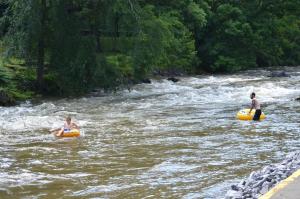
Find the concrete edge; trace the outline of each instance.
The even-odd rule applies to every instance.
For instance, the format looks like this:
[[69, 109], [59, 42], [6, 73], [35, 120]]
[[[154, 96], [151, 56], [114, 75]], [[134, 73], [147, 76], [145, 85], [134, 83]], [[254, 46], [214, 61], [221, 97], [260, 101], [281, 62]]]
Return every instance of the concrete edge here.
[[300, 176], [300, 169], [296, 171], [290, 176], [284, 180], [282, 181], [270, 190], [265, 194], [262, 196], [258, 198], [260, 199], [271, 199], [272, 195], [273, 196], [279, 191], [283, 189], [288, 185], [294, 181], [294, 180]]

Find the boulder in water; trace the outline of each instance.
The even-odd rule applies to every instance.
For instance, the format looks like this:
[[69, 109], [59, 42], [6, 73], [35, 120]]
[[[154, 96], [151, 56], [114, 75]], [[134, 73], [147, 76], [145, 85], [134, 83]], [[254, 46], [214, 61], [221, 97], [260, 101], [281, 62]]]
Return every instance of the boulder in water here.
[[269, 77], [289, 77], [291, 76], [284, 71], [274, 71], [270, 73], [272, 74], [269, 75]]
[[151, 84], [151, 80], [147, 78], [140, 81], [143, 83], [146, 84]]
[[174, 77], [169, 77], [167, 80], [171, 81], [175, 83], [179, 81], [180, 81], [180, 80]]

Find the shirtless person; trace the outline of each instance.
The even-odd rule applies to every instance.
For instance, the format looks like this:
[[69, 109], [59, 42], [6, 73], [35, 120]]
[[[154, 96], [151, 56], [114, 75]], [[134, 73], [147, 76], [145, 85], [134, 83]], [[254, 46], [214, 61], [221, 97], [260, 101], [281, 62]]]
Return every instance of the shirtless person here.
[[62, 136], [64, 133], [65, 132], [69, 132], [73, 129], [79, 129], [78, 125], [77, 125], [73, 122], [72, 121], [70, 116], [69, 115], [66, 119], [66, 120], [63, 127], [58, 129], [53, 130], [50, 132], [52, 132], [58, 131], [59, 132], [54, 135], [58, 136]]
[[252, 109], [255, 109], [256, 110], [254, 115], [253, 120], [258, 121], [260, 118], [261, 113], [262, 113], [261, 109], [260, 104], [255, 97], [257, 95], [254, 93], [255, 92], [251, 93], [250, 98], [252, 99], [251, 108], [249, 112], [249, 114], [251, 113]]

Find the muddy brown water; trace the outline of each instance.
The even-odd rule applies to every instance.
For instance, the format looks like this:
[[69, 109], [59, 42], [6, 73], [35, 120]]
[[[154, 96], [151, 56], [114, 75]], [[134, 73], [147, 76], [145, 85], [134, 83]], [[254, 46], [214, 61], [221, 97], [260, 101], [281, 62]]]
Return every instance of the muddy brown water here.
[[[16, 107], [0, 108], [0, 198], [185, 198], [222, 198], [231, 184], [236, 182], [265, 165], [280, 161], [289, 152], [300, 149], [299, 119], [300, 102], [293, 100], [300, 96], [300, 68], [285, 68], [292, 76], [288, 78], [269, 78], [267, 70], [245, 72], [233, 75], [202, 76], [181, 78], [181, 82], [175, 83], [164, 80], [153, 80], [153, 84], [143, 84], [134, 86], [131, 92], [126, 90], [98, 97], [88, 97], [76, 99], [46, 100], [37, 104], [25, 103]], [[252, 90], [256, 92], [267, 118], [264, 122], [249, 122], [235, 120], [235, 116], [238, 110], [248, 107], [250, 102], [249, 95]], [[45, 130], [61, 126], [65, 116], [70, 114], [80, 126], [83, 134], [80, 139], [56, 139]]]

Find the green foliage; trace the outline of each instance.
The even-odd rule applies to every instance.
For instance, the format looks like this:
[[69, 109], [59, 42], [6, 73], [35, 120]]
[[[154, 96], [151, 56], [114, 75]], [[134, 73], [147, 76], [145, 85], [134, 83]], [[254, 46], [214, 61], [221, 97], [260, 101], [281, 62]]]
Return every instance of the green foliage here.
[[143, 10], [142, 21], [140, 25], [141, 30], [138, 35], [136, 42], [136, 48], [135, 46], [134, 56], [136, 71], [137, 76], [144, 78], [146, 74], [150, 72], [154, 68], [160, 64], [166, 57], [166, 53], [165, 49], [168, 45], [168, 38], [171, 37], [171, 33], [166, 24], [161, 18], [155, 15], [154, 10], [154, 6], [146, 6]]
[[247, 68], [256, 66], [255, 59], [255, 54], [254, 47], [252, 43], [254, 38], [254, 34], [250, 25], [243, 14], [242, 10], [236, 7], [229, 4], [223, 4], [217, 7], [216, 13], [212, 13], [210, 17], [210, 22], [202, 34], [207, 35], [207, 37], [202, 39], [202, 44], [199, 48], [200, 56], [203, 61], [203, 67], [211, 71], [231, 72]]
[[23, 100], [30, 99], [34, 94], [26, 85], [30, 84], [30, 83], [34, 82], [34, 78], [35, 76], [31, 74], [30, 69], [20, 66], [19, 63], [23, 63], [19, 60], [15, 59], [9, 60], [9, 64], [5, 63], [4, 64], [3, 58], [0, 57], [0, 90], [5, 92], [11, 99], [16, 100]]
[[170, 30], [170, 34], [166, 40], [168, 42], [168, 46], [166, 46], [166, 59], [162, 61], [159, 66], [168, 70], [173, 69], [178, 69], [182, 71], [190, 72], [194, 71], [194, 66], [196, 65], [197, 61], [195, 46], [195, 41], [192, 34], [184, 24], [180, 20], [180, 14], [177, 12], [170, 12], [160, 16], [167, 25], [168, 30]]
[[132, 76], [134, 72], [133, 67], [133, 61], [131, 57], [129, 56], [124, 55], [120, 54], [121, 55], [114, 55], [108, 56], [107, 55], [106, 60], [108, 67], [113, 68], [115, 72], [117, 77], [119, 76], [122, 77], [128, 77]]
[[119, 86], [120, 85], [128, 85], [130, 80], [133, 80], [134, 72], [133, 57], [122, 54], [120, 54], [114, 55], [116, 54], [112, 55], [98, 56], [97, 59], [101, 64], [101, 69], [100, 66], [96, 72], [99, 78], [96, 80], [99, 85], [104, 88], [108, 90], [109, 89], [113, 89]]
[[244, 10], [246, 16], [252, 28], [256, 38], [252, 41], [255, 47], [256, 61], [258, 66], [287, 65], [295, 65], [299, 64], [299, 39], [300, 23], [299, 25], [300, 2], [295, 0], [287, 1], [251, 1], [243, 3], [240, 7]]
[[137, 42], [134, 56], [135, 60], [136, 75], [140, 77], [144, 77], [152, 71], [157, 69], [162, 70], [179, 69], [185, 71], [193, 71], [194, 65], [197, 62], [195, 46], [195, 41], [192, 36], [192, 34], [184, 24], [181, 18], [181, 13], [177, 11], [164, 12], [164, 13], [159, 12], [156, 14], [153, 6], [147, 6], [143, 8], [144, 12], [141, 29]]
[[[212, 72], [232, 72], [249, 68], [276, 65], [300, 65], [300, 1], [295, 0], [285, 1], [234, 1], [190, 0], [113, 0], [109, 1], [97, 0], [78, 0], [74, 1], [56, 0], [4, 0], [0, 4], [0, 53], [5, 55], [0, 64], [0, 86], [14, 90], [33, 90], [41, 84], [40, 77], [44, 82], [43, 93], [50, 95], [77, 95], [85, 93], [96, 87], [109, 89], [150, 77], [154, 71], [164, 70], [168, 71], [177, 70], [189, 73], [206, 70]], [[16, 91], [13, 95], [23, 98]], [[35, 80], [38, 84], [34, 85]]]
[[199, 27], [203, 27], [206, 23], [206, 15], [207, 15], [205, 11], [201, 8], [200, 9], [200, 5], [196, 3], [191, 1], [188, 5], [186, 11], [186, 22], [187, 20], [191, 27], [192, 25], [191, 29]]
[[3, 86], [7, 85], [12, 78], [12, 74], [7, 70], [8, 69], [4, 67], [3, 60], [0, 60], [0, 86]]

